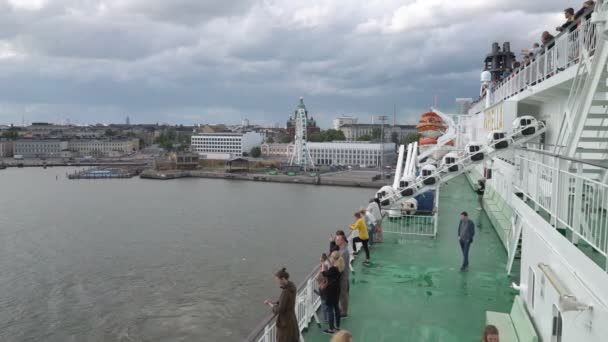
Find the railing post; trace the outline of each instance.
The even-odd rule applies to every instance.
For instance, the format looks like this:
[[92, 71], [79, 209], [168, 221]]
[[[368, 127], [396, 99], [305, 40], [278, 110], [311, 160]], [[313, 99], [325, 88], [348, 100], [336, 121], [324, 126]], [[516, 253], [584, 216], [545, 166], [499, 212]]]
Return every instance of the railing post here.
[[535, 169], [534, 174], [533, 181], [535, 182], [534, 185], [534, 195], [533, 193], [534, 210], [539, 213], [539, 206], [538, 204], [540, 200], [539, 191], [540, 193], [540, 175], [539, 170], [540, 168], [539, 163], [536, 162], [533, 164]]
[[434, 217], [434, 226], [433, 237], [435, 237], [436, 238], [438, 230], [438, 221], [439, 217], [438, 213], [439, 209], [440, 191], [440, 186], [438, 186], [436, 191], [435, 198], [435, 211], [433, 215]]
[[581, 234], [581, 215], [583, 195], [583, 189], [582, 176], [583, 166], [581, 163], [577, 163], [577, 176], [575, 180], [574, 189], [574, 194], [573, 203], [574, 207], [572, 229], [573, 229], [572, 244], [578, 244], [579, 236], [577, 235]]
[[313, 289], [312, 278], [307, 281], [306, 289], [306, 293], [304, 305], [305, 305], [305, 313], [304, 326], [301, 328], [307, 328], [314, 313], [313, 302]]
[[560, 198], [559, 191], [560, 187], [559, 186], [560, 172], [559, 170], [560, 162], [559, 158], [554, 157], [553, 163], [554, 165], [552, 171], [552, 176], [551, 181], [552, 179], [551, 201], [551, 220], [550, 224], [557, 228], [557, 217], [559, 213], [559, 196]]
[[264, 342], [271, 342], [271, 330], [269, 326], [270, 325], [266, 325], [264, 329]]

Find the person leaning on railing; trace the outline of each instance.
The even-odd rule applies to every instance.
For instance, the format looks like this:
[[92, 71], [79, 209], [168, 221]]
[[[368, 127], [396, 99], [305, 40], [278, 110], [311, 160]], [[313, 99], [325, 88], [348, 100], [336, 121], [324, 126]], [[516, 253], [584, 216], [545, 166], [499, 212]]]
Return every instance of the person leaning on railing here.
[[361, 242], [365, 251], [366, 255], [366, 259], [364, 262], [365, 265], [369, 265], [370, 254], [369, 249], [368, 243], [369, 237], [368, 229], [365, 222], [363, 217], [360, 212], [356, 212], [354, 215], [356, 219], [355, 223], [350, 226], [350, 229], [358, 231], [359, 236], [353, 238], [352, 244], [354, 255], [358, 254], [356, 246], [356, 242]]
[[575, 14], [575, 19], [580, 19], [589, 20], [593, 11], [595, 6], [595, 2], [591, 0], [584, 2], [581, 9], [578, 10]]
[[545, 51], [551, 48], [555, 45], [555, 37], [548, 32], [549, 31], [544, 31], [541, 36], [541, 40], [543, 47]]
[[326, 264], [321, 264], [321, 272], [322, 278], [319, 286], [321, 297], [324, 299], [327, 312], [327, 316], [329, 325], [328, 329], [324, 330], [324, 333], [329, 334], [333, 334], [338, 330], [340, 330], [340, 320], [341, 318], [339, 306], [340, 288], [340, 277], [345, 268], [344, 261], [338, 251], [333, 251], [329, 257], [330, 267], [328, 268]]
[[342, 235], [336, 235], [336, 251], [340, 253], [345, 265], [340, 277], [340, 292], [339, 301], [340, 315], [341, 319], [348, 317], [349, 297], [350, 264], [350, 253], [348, 249], [348, 242], [346, 237], [343, 233]]
[[[556, 27], [557, 32], [562, 32], [566, 30], [568, 28], [570, 32], [574, 29], [570, 26], [575, 22], [575, 12], [573, 8], [566, 8], [564, 11], [564, 16], [566, 20], [566, 22], [560, 26]], [[575, 25], [572, 26], [576, 27]]]
[[282, 290], [281, 294], [277, 302], [273, 302], [269, 300], [263, 302], [272, 308], [273, 313], [277, 315], [276, 322], [276, 342], [299, 342], [300, 333], [297, 318], [295, 312], [295, 306], [297, 294], [296, 286], [289, 279], [289, 274], [284, 267], [275, 273], [275, 280]]

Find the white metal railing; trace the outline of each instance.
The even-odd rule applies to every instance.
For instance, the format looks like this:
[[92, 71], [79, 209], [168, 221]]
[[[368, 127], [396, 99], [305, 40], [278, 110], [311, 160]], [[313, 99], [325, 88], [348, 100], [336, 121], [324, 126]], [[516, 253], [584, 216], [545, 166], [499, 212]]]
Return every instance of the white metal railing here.
[[[514, 178], [515, 191], [523, 193], [527, 199], [531, 200], [535, 207], [541, 209], [547, 213], [551, 224], [568, 229], [572, 232], [574, 243], [579, 239], [583, 240], [604, 256], [608, 256], [608, 184], [602, 183], [584, 176], [582, 171], [585, 164], [581, 162], [576, 163], [566, 159], [548, 156], [536, 151], [520, 151], [515, 158], [519, 169]], [[577, 172], [570, 172], [573, 167]]]
[[411, 214], [405, 214], [398, 217], [390, 218], [383, 223], [382, 229], [384, 233], [404, 235], [409, 235], [428, 236], [435, 237], [437, 233], [437, 212], [418, 212], [417, 215]]
[[490, 96], [490, 106], [507, 99], [523, 91], [528, 87], [539, 83], [559, 72], [576, 64], [580, 61], [581, 53], [581, 48], [584, 48], [591, 56], [595, 50], [597, 39], [597, 31], [594, 24], [589, 20], [584, 20], [571, 32], [561, 34], [530, 62], [522, 67], [516, 70], [508, 77], [493, 87], [492, 91], [484, 96]]

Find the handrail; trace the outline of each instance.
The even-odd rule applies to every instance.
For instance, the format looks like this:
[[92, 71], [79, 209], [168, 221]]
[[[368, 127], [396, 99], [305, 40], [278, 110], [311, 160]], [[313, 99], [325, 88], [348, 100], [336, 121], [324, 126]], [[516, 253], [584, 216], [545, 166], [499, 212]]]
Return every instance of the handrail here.
[[602, 164], [587, 160], [578, 159], [578, 158], [569, 157], [542, 150], [531, 148], [525, 147], [521, 147], [516, 149], [524, 151], [529, 151], [560, 159], [566, 160], [567, 161], [579, 163], [586, 164], [590, 166], [596, 167], [608, 170], [608, 164]]
[[[540, 83], [554, 74], [580, 62], [578, 56], [579, 49], [583, 44], [590, 51], [595, 50], [595, 39], [598, 33], [597, 30], [589, 28], [596, 25], [589, 19], [583, 19], [574, 30], [570, 31], [571, 26], [568, 27], [542, 48], [542, 52], [536, 55], [534, 59], [524, 64], [519, 68], [514, 70], [511, 75], [492, 86], [490, 90], [481, 95], [478, 100], [474, 101], [472, 107], [490, 95], [490, 106], [507, 99], [519, 93], [531, 85]], [[593, 10], [582, 13], [581, 18], [588, 16]]]

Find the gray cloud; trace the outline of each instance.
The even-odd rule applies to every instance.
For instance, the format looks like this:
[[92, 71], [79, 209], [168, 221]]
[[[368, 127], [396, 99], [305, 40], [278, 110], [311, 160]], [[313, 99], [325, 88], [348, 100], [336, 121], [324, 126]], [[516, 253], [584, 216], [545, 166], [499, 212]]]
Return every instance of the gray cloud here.
[[367, 119], [372, 113], [390, 113], [396, 104], [402, 121], [411, 121], [431, 104], [436, 94], [443, 109], [452, 110], [454, 97], [473, 96], [478, 92], [478, 78], [482, 60], [493, 41], [510, 40], [515, 51], [532, 45], [543, 30], [551, 29], [561, 22], [561, 11], [570, 1], [505, 1], [475, 0], [460, 1], [436, 0], [355, 2], [310, 0], [209, 1], [193, 0], [160, 1], [146, 0], [19, 0], [0, 0], [0, 122], [20, 122], [23, 115], [30, 121], [70, 116], [79, 122], [120, 121], [128, 114], [142, 122], [199, 122], [223, 120], [235, 122], [246, 116], [254, 122], [284, 121], [300, 96], [305, 96], [312, 113], [326, 125], [334, 115], [352, 113]]

